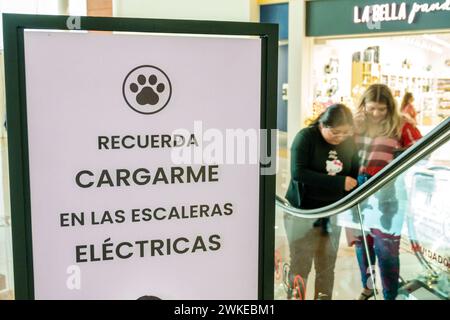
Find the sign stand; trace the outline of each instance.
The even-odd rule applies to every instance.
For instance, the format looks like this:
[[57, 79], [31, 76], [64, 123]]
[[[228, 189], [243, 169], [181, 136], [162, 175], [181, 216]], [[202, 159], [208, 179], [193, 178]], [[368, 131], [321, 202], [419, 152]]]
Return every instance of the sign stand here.
[[[206, 135], [231, 129], [256, 130], [259, 140], [258, 151], [270, 149], [271, 135], [260, 135], [261, 130], [276, 129], [277, 25], [268, 24], [222, 22], [4, 14], [5, 65], [15, 289], [16, 299], [136, 299], [146, 296], [155, 296], [162, 299], [273, 299], [274, 251], [275, 173], [263, 174], [264, 165], [257, 163], [224, 163], [205, 160], [206, 148], [202, 149]], [[188, 165], [178, 162], [186, 150], [203, 153], [203, 160]]]

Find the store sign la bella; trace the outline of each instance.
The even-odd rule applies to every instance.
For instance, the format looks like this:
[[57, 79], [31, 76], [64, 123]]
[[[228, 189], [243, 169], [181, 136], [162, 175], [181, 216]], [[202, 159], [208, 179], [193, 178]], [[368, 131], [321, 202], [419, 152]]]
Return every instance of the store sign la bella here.
[[413, 23], [415, 18], [418, 13], [429, 13], [439, 11], [450, 11], [450, 0], [447, 0], [443, 2], [436, 2], [431, 4], [425, 3], [418, 3], [414, 2], [410, 8], [408, 13], [408, 8], [405, 2], [399, 4], [395, 3], [369, 5], [365, 6], [362, 10], [357, 6], [354, 7], [354, 24], [362, 23], [396, 21], [402, 21], [407, 20], [409, 24]]

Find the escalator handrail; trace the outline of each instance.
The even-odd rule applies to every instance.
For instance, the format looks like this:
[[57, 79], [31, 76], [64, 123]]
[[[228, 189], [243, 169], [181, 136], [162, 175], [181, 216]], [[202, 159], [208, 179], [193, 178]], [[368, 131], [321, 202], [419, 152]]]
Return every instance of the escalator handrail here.
[[396, 178], [408, 168], [438, 148], [449, 140], [450, 136], [450, 116], [443, 121], [419, 141], [400, 155], [365, 183], [362, 187], [357, 188], [345, 197], [334, 203], [324, 207], [309, 210], [296, 208], [290, 205], [288, 201], [280, 196], [276, 195], [276, 205], [281, 208], [287, 213], [295, 217], [315, 219], [332, 216], [350, 209], [376, 192], [388, 183]]

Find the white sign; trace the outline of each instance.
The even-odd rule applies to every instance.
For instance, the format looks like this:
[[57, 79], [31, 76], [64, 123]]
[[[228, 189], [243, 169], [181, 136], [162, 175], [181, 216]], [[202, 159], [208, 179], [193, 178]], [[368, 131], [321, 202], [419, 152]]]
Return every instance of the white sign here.
[[421, 254], [424, 259], [436, 271], [444, 272], [450, 280], [450, 209], [448, 206], [448, 186], [450, 179], [450, 175], [448, 171], [424, 171], [422, 174], [416, 173], [411, 182], [412, 188], [412, 193], [410, 197], [408, 216], [408, 235], [415, 244], [412, 249]]
[[354, 7], [354, 24], [363, 23], [408, 20], [409, 25], [413, 23], [417, 14], [420, 13], [428, 13], [438, 11], [450, 11], [450, 0], [447, 0], [443, 2], [436, 2], [431, 4], [414, 2], [409, 8], [409, 14], [407, 11], [407, 6], [405, 2], [399, 4], [395, 3], [378, 4], [365, 6], [362, 10], [357, 6]]
[[180, 127], [192, 132], [194, 121], [201, 121], [205, 129], [214, 128], [224, 132], [227, 128], [260, 129], [261, 41], [257, 38], [203, 37], [25, 31], [25, 61], [34, 280], [35, 299], [137, 299], [144, 296], [155, 296], [162, 299], [258, 299], [259, 164], [173, 164], [171, 157], [174, 148], [195, 149], [202, 138], [194, 134], [185, 136], [172, 134]]

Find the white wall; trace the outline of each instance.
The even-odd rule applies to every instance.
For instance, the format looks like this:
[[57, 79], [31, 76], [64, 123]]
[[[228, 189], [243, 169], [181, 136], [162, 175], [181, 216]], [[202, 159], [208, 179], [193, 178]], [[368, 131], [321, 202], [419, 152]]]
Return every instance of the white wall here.
[[113, 16], [118, 17], [134, 17], [149, 18], [172, 19], [212, 20], [227, 21], [255, 22], [259, 21], [259, 12], [256, 0], [113, 0]]
[[312, 42], [312, 38], [306, 37], [305, 23], [306, 15], [306, 7], [305, 0], [289, 0], [289, 32], [288, 39], [289, 43], [288, 56], [288, 81], [289, 85], [288, 92], [288, 140], [287, 145], [289, 149], [298, 131], [304, 126], [304, 122], [312, 108], [312, 100], [308, 93], [312, 91], [311, 76], [312, 68], [311, 64]]
[[[86, 0], [0, 0], [0, 13], [35, 14], [52, 15], [64, 14], [77, 15], [86, 15]], [[0, 49], [3, 49], [2, 15], [0, 14]]]

